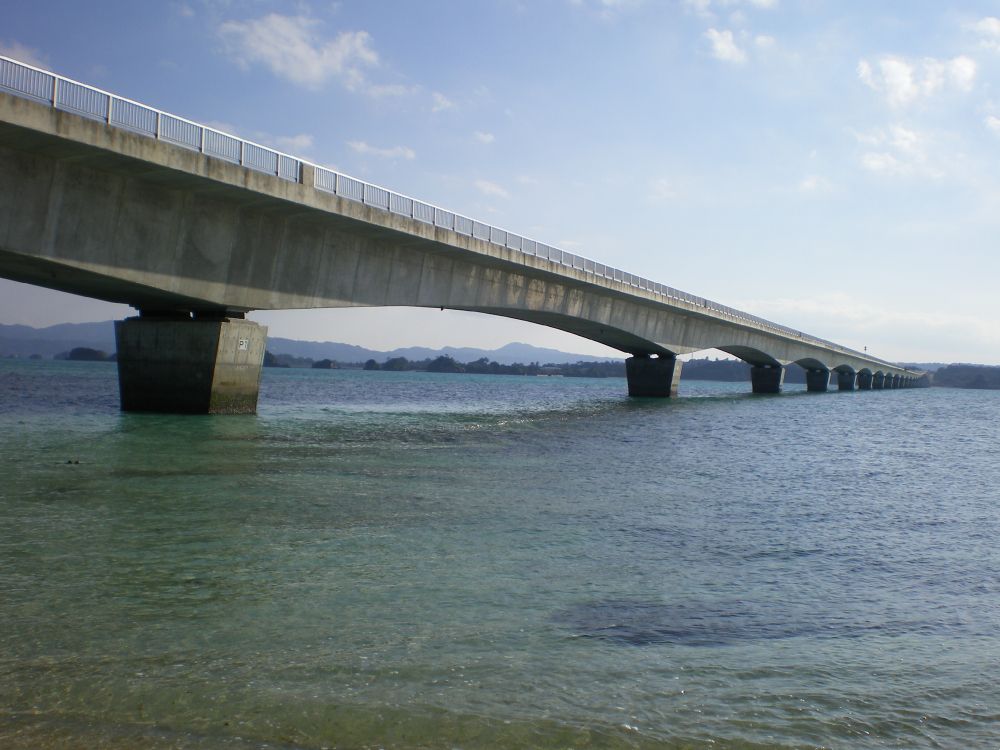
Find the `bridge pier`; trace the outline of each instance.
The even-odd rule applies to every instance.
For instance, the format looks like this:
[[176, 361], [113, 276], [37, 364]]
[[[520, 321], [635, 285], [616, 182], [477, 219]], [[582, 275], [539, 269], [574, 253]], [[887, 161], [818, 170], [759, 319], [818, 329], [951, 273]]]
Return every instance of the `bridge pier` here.
[[838, 387], [839, 391], [851, 391], [855, 390], [857, 379], [858, 377], [856, 373], [852, 372], [838, 371], [837, 375]]
[[661, 356], [654, 358], [647, 355], [637, 355], [626, 359], [626, 371], [628, 386], [628, 395], [634, 397], [656, 397], [661, 398], [676, 397], [683, 363], [679, 361], [673, 356]]
[[823, 369], [806, 369], [806, 375], [807, 391], [812, 392], [827, 392], [830, 379], [830, 374], [829, 370]]
[[752, 391], [756, 394], [771, 394], [780, 393], [785, 371], [783, 366], [779, 365], [765, 365], [761, 366], [751, 366]]
[[253, 322], [230, 318], [198, 319], [180, 315], [167, 317], [140, 317], [117, 321], [115, 325], [121, 407], [123, 411], [200, 414], [255, 414], [267, 329]]
[[877, 390], [884, 389], [885, 385], [885, 376], [883, 372], [878, 372], [873, 375], [872, 382], [872, 389]]

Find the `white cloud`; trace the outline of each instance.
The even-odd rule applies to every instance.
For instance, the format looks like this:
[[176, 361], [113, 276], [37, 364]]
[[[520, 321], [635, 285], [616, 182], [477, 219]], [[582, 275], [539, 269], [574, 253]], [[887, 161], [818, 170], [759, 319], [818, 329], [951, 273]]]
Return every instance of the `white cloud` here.
[[444, 95], [439, 92], [434, 92], [432, 95], [433, 104], [432, 105], [432, 112], [438, 112], [454, 108], [455, 104]]
[[818, 175], [808, 175], [801, 180], [798, 186], [799, 191], [808, 194], [813, 194], [828, 191], [831, 186], [828, 180]]
[[767, 35], [758, 35], [754, 38], [754, 42], [757, 47], [761, 49], [769, 49], [775, 46], [776, 40], [773, 36]]
[[569, 4], [575, 7], [582, 8], [596, 12], [600, 18], [607, 20], [614, 18], [617, 13], [641, 6], [645, 0], [569, 0]]
[[901, 125], [895, 125], [886, 130], [881, 130], [855, 136], [860, 143], [868, 148], [861, 156], [861, 164], [863, 168], [873, 173], [891, 176], [921, 176], [937, 179], [944, 175], [941, 157], [932, 159], [931, 140], [927, 135]]
[[484, 144], [490, 144], [495, 141], [495, 137], [493, 133], [478, 131], [474, 134], [477, 141]]
[[[995, 357], [1000, 347], [1000, 333], [989, 318], [938, 309], [926, 309], [921, 306], [885, 306], [842, 292], [834, 292], [801, 298], [784, 298], [735, 301], [738, 306], [766, 318], [788, 322], [804, 330], [827, 336], [837, 342], [860, 350], [866, 346], [876, 356], [890, 357], [894, 354], [909, 361], [943, 360], [948, 361], [982, 361], [983, 356]], [[932, 347], [925, 343], [938, 342]]]
[[714, 17], [713, 6], [720, 9], [731, 8], [742, 6], [748, 6], [762, 10], [772, 10], [778, 6], [778, 0], [684, 0], [684, 4], [696, 14], [704, 18], [710, 18]]
[[714, 28], [710, 28], [704, 33], [704, 37], [709, 40], [712, 47], [712, 54], [716, 59], [737, 64], [743, 64], [746, 60], [746, 53], [735, 43], [732, 31], [728, 30], [720, 31]]
[[948, 65], [948, 74], [952, 83], [963, 92], [971, 91], [974, 84], [977, 71], [977, 65], [975, 61], [966, 56], [959, 56], [950, 61]]
[[495, 183], [483, 179], [475, 180], [475, 187], [485, 195], [492, 197], [497, 197], [506, 199], [510, 197], [508, 191]]
[[37, 50], [29, 47], [14, 40], [0, 42], [0, 55], [7, 56], [25, 64], [48, 69], [49, 65], [47, 57]]
[[989, 129], [996, 133], [1000, 136], [1000, 117], [990, 115], [985, 118], [985, 123]]
[[972, 30], [980, 35], [981, 39], [980, 42], [983, 47], [994, 50], [1000, 51], [1000, 19], [993, 17], [985, 17], [971, 26]]
[[712, 17], [711, 8], [711, 0], [685, 0], [685, 5], [696, 14], [704, 18], [708, 18]]
[[364, 141], [349, 141], [348, 146], [357, 153], [364, 155], [368, 155], [383, 158], [413, 160], [416, 156], [415, 151], [409, 147], [403, 146], [397, 146], [389, 148], [376, 147], [371, 145]]
[[927, 98], [949, 87], [965, 93], [972, 89], [977, 71], [976, 62], [967, 56], [960, 56], [947, 60], [925, 58], [919, 61], [913, 61], [897, 56], [883, 56], [875, 65], [864, 59], [860, 60], [857, 67], [857, 75], [863, 84], [884, 95], [888, 104], [895, 108], [905, 107], [923, 98]]
[[867, 152], [862, 157], [862, 166], [869, 171], [881, 174], [894, 175], [904, 175], [909, 173], [909, 168], [900, 162], [896, 157], [889, 153], [885, 152]]
[[226, 21], [219, 28], [219, 32], [226, 44], [228, 52], [239, 65], [247, 67], [254, 63], [262, 63], [275, 74], [307, 88], [318, 89], [331, 79], [337, 79], [350, 90], [365, 89], [364, 69], [378, 64], [378, 56], [372, 48], [369, 33], [362, 31], [344, 31], [331, 40], [322, 40], [316, 32], [320, 21], [304, 16], [286, 16], [274, 13], [261, 18], [247, 21]]
[[278, 136], [273, 140], [279, 148], [293, 155], [305, 152], [312, 148], [314, 144], [314, 137], [309, 134], [301, 134], [292, 136]]
[[665, 178], [657, 178], [650, 181], [648, 196], [652, 202], [660, 203], [667, 202], [676, 198], [677, 194], [676, 190], [671, 182]]
[[916, 131], [898, 125], [892, 127], [889, 132], [889, 143], [898, 151], [905, 155], [915, 158], [923, 158], [925, 150], [923, 145], [925, 140], [923, 136]]
[[408, 86], [400, 84], [381, 84], [377, 85], [369, 85], [366, 89], [367, 94], [375, 98], [381, 98], [412, 95], [420, 91], [420, 87], [416, 86]]

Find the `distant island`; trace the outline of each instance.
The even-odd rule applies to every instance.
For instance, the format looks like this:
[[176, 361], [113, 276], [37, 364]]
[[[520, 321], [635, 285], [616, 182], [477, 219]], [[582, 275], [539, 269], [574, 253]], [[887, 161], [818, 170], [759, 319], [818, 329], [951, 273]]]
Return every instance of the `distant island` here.
[[[59, 360], [82, 361], [116, 361], [116, 354], [109, 354], [104, 351], [88, 347], [75, 347], [69, 351], [58, 354], [53, 358]], [[41, 358], [38, 354], [31, 357]]]
[[1000, 367], [968, 364], [951, 364], [938, 369], [934, 374], [933, 386], [974, 389], [1000, 389]]
[[[570, 353], [519, 343], [512, 343], [493, 350], [464, 347], [445, 347], [441, 349], [410, 347], [381, 352], [350, 344], [308, 341], [270, 337], [264, 359], [264, 367], [440, 372], [448, 373], [522, 375], [605, 378], [625, 376], [624, 359], [610, 359]], [[45, 328], [0, 324], [0, 357], [35, 359], [52, 358], [71, 361], [113, 362], [116, 358], [113, 320], [96, 323], [62, 324]], [[900, 363], [902, 367], [930, 372], [933, 386], [975, 389], [1000, 389], [1000, 366], [932, 363]], [[750, 381], [750, 366], [741, 360], [700, 358], [685, 361], [681, 379], [744, 382]], [[793, 366], [786, 369], [785, 383], [805, 383], [805, 370]]]

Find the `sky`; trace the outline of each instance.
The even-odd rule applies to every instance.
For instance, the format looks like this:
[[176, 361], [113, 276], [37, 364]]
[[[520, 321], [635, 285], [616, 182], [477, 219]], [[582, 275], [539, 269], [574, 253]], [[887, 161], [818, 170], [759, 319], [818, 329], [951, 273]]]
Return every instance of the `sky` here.
[[[1000, 363], [1000, 327], [997, 323], [1000, 251], [1000, 1], [706, 0], [464, 0], [301, 2], [190, 0], [157, 3], [37, 0], [8, 4], [0, 31], [0, 53], [614, 266], [893, 361]], [[478, 314], [394, 308], [252, 312], [275, 336], [348, 342], [383, 350], [401, 346], [499, 346], [514, 340], [596, 355], [612, 350], [552, 329]], [[45, 325], [126, 317], [131, 309], [0, 280], [0, 323]]]

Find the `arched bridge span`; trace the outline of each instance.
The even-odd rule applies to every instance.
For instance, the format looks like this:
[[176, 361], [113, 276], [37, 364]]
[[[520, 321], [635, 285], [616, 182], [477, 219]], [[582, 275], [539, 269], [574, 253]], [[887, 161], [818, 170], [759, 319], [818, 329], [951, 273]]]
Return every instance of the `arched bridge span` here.
[[564, 330], [627, 352], [630, 394], [664, 396], [676, 393], [680, 355], [714, 347], [751, 363], [754, 392], [779, 391], [785, 366], [797, 362], [807, 369], [810, 390], [825, 390], [835, 370], [840, 388], [866, 387], [866, 373], [871, 373], [871, 388], [914, 384], [919, 375], [882, 360], [443, 210], [0, 57], [0, 276], [131, 305], [141, 314], [117, 325], [123, 407], [178, 411], [246, 411], [254, 408], [266, 330], [242, 318], [250, 310], [399, 305], [475, 311], [528, 321]]

